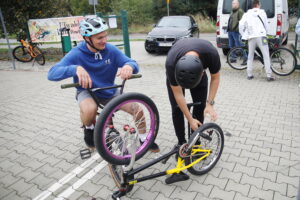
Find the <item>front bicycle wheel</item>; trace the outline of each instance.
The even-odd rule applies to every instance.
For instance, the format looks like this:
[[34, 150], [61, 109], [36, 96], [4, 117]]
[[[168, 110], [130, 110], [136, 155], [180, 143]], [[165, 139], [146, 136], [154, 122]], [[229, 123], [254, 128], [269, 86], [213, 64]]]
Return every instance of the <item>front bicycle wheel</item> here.
[[126, 93], [114, 98], [104, 107], [97, 120], [94, 133], [94, 139], [96, 148], [100, 155], [108, 162], [115, 165], [128, 165], [131, 158], [131, 151], [136, 152], [135, 160], [140, 159], [147, 151], [155, 139], [158, 131], [159, 123], [159, 116], [158, 111], [153, 101], [148, 97], [139, 93]]
[[[189, 156], [185, 157], [185, 164], [188, 165], [205, 155], [205, 153], [200, 151], [199, 153], [199, 149], [209, 150], [211, 151], [209, 155], [205, 158], [191, 167], [187, 169], [189, 172], [195, 175], [202, 175], [208, 172], [215, 166], [219, 159], [222, 153], [224, 145], [224, 137], [222, 129], [216, 124], [214, 123], [206, 123], [201, 126], [200, 132], [209, 136], [210, 136], [212, 140], [210, 141], [198, 135], [198, 131], [193, 133], [189, 140], [188, 144], [190, 144], [192, 141], [197, 140], [191, 151]], [[192, 153], [195, 152], [197, 153]]]
[[227, 62], [231, 68], [238, 70], [243, 70], [247, 68], [247, 60], [248, 50], [246, 48], [240, 47], [234, 47], [236, 48], [232, 48], [227, 55]]
[[284, 48], [279, 48], [272, 52], [272, 53], [270, 57], [271, 59], [271, 68], [274, 73], [281, 76], [285, 76], [289, 75], [295, 71], [295, 68], [297, 64], [297, 61], [295, 56], [291, 50]]
[[13, 57], [17, 60], [21, 62], [29, 62], [34, 58], [32, 57], [31, 56], [27, 48], [23, 46], [18, 46], [14, 48], [12, 54], [13, 52]]
[[36, 60], [38, 64], [43, 65], [45, 64], [45, 58], [41, 49], [35, 46], [34, 48], [33, 46], [33, 50], [36, 56], [35, 59]]

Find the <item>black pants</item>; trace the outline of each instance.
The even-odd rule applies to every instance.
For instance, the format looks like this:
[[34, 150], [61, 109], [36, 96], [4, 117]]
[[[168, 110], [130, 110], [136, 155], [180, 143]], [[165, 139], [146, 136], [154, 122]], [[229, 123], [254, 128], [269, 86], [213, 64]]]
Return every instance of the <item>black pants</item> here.
[[[193, 110], [192, 114], [194, 118], [198, 119], [202, 124], [204, 120], [204, 111], [206, 104], [207, 95], [208, 87], [208, 79], [206, 74], [205, 72], [200, 83], [194, 88], [190, 89], [190, 91], [193, 102], [201, 102], [201, 105], [197, 106], [194, 107]], [[185, 135], [185, 131], [184, 116], [179, 107], [178, 106], [168, 80], [167, 79], [166, 83], [168, 91], [169, 99], [171, 105], [172, 111], [172, 117], [173, 123], [175, 130], [176, 135], [178, 139], [178, 143], [181, 144], [186, 143]], [[185, 96], [185, 91], [183, 88], [183, 93]], [[191, 102], [186, 102], [189, 103]]]

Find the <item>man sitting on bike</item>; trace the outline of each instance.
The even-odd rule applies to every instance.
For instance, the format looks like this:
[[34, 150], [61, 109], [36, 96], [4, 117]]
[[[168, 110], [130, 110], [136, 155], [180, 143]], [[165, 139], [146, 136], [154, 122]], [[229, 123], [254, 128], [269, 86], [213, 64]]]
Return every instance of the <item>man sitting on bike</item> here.
[[[77, 88], [76, 98], [80, 108], [80, 114], [81, 120], [84, 126], [84, 141], [89, 148], [94, 148], [95, 146], [93, 138], [94, 128], [94, 124], [96, 117], [98, 108], [97, 105], [86, 89], [87, 88], [97, 88], [110, 86], [114, 85], [116, 75], [119, 76], [123, 79], [128, 79], [133, 73], [137, 73], [139, 69], [137, 63], [125, 55], [115, 46], [107, 43], [107, 34], [108, 26], [105, 21], [98, 17], [93, 18], [86, 18], [80, 22], [80, 32], [83, 37], [84, 41], [74, 48], [59, 62], [50, 69], [48, 73], [48, 80], [57, 81], [71, 77], [73, 77], [74, 82], [79, 83], [82, 87]], [[98, 99], [101, 104], [105, 105], [113, 98], [119, 94], [118, 89], [110, 89], [95, 92]], [[158, 152], [159, 148], [157, 144], [154, 143], [149, 149], [154, 152]], [[145, 139], [142, 133], [138, 134], [142, 143]]]
[[[169, 98], [172, 110], [172, 117], [176, 135], [178, 139], [178, 145], [181, 145], [187, 142], [185, 138], [184, 116], [185, 116], [192, 130], [196, 130], [204, 121], [204, 114], [209, 114], [212, 120], [216, 120], [217, 115], [213, 107], [215, 98], [219, 84], [220, 78], [220, 57], [215, 47], [210, 42], [196, 38], [186, 38], [178, 41], [174, 44], [168, 53], [165, 67], [166, 69], [167, 80], [166, 80]], [[193, 110], [193, 114], [190, 113], [185, 98], [185, 89], [189, 89], [194, 103], [197, 102], [201, 102], [201, 106], [195, 106]], [[189, 177], [182, 172], [181, 172], [166, 179], [167, 184], [183, 180], [187, 180]], [[207, 98], [208, 88], [208, 78], [205, 69], [208, 69], [211, 77], [208, 97]]]

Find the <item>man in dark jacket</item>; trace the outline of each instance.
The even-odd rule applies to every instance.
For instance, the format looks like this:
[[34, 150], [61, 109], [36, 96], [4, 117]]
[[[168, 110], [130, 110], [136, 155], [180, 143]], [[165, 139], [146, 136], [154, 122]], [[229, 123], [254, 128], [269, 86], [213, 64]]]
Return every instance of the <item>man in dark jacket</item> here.
[[[240, 7], [239, 1], [237, 0], [233, 0], [232, 3], [232, 10], [228, 23], [228, 29], [229, 47], [230, 49], [234, 47], [235, 47], [243, 46], [242, 42], [241, 44], [239, 29], [239, 22], [241, 19], [244, 13], [244, 12]], [[231, 62], [234, 62], [236, 59], [237, 58], [233, 55], [232, 59], [231, 57]], [[246, 65], [246, 59], [245, 57], [245, 63], [244, 61], [243, 65]]]

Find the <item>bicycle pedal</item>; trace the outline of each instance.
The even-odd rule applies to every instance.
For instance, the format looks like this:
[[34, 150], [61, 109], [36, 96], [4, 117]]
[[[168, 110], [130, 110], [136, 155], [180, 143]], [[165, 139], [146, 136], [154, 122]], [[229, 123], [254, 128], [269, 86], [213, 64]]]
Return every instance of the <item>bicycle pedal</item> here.
[[84, 149], [80, 150], [80, 155], [82, 160], [87, 159], [91, 157], [91, 153], [92, 153], [90, 149], [86, 148], [88, 149]]

